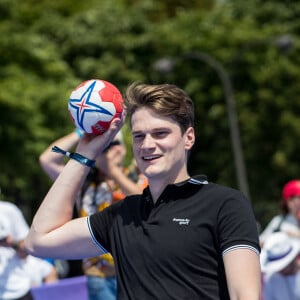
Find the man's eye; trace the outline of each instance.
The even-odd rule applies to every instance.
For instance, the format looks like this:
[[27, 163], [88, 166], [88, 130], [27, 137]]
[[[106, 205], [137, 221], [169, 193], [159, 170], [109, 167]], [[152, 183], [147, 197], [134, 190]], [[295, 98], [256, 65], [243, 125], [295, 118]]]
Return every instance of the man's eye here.
[[167, 131], [159, 131], [157, 132], [153, 135], [157, 138], [161, 138], [165, 137], [168, 133]]
[[143, 139], [144, 135], [140, 134], [137, 134], [133, 136], [134, 141], [135, 140], [139, 140]]

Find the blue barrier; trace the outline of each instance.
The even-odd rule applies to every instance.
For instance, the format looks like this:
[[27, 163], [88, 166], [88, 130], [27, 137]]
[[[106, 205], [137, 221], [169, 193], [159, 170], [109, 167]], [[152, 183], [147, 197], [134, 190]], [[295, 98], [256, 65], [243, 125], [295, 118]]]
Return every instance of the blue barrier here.
[[59, 300], [88, 300], [88, 297], [86, 284], [87, 280], [85, 276], [80, 276], [76, 277], [69, 278], [61, 279], [56, 282], [42, 285], [37, 287], [32, 287], [32, 293], [35, 300], [54, 300], [52, 299]]

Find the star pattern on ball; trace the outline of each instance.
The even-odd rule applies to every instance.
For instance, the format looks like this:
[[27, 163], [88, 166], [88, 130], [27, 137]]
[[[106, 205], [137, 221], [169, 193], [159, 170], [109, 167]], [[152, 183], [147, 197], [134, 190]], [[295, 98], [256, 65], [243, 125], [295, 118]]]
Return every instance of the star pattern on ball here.
[[112, 113], [104, 108], [102, 106], [92, 102], [91, 100], [91, 96], [95, 87], [96, 83], [94, 80], [81, 96], [79, 99], [73, 98], [72, 97], [69, 101], [70, 105], [76, 110], [77, 118], [79, 124], [83, 129], [83, 123], [84, 115], [89, 112], [98, 112], [103, 114], [112, 115]]

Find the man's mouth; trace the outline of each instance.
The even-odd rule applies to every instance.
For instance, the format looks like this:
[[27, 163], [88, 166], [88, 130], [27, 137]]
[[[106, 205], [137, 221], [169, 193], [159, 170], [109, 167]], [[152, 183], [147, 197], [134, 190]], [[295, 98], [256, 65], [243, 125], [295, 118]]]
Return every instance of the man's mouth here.
[[143, 156], [142, 159], [146, 161], [150, 161], [161, 157], [161, 155], [149, 155], [147, 156]]

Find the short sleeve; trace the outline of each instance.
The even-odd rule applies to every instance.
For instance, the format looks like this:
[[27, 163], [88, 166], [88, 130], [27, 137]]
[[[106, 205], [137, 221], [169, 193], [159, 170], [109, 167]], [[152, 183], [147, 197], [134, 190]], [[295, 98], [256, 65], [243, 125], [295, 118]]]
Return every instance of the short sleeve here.
[[258, 237], [258, 231], [256, 222], [254, 214], [250, 203], [248, 199], [240, 192], [232, 189], [227, 198], [224, 201], [220, 209], [218, 217], [218, 225], [219, 241], [222, 253], [224, 254], [224, 252], [237, 247], [248, 247], [259, 253], [260, 249]]
[[113, 229], [112, 230], [114, 212], [122, 201], [120, 201], [104, 209], [103, 211], [95, 213], [88, 217], [89, 229], [93, 240], [100, 249], [104, 252], [111, 252], [111, 247], [110, 234]]

